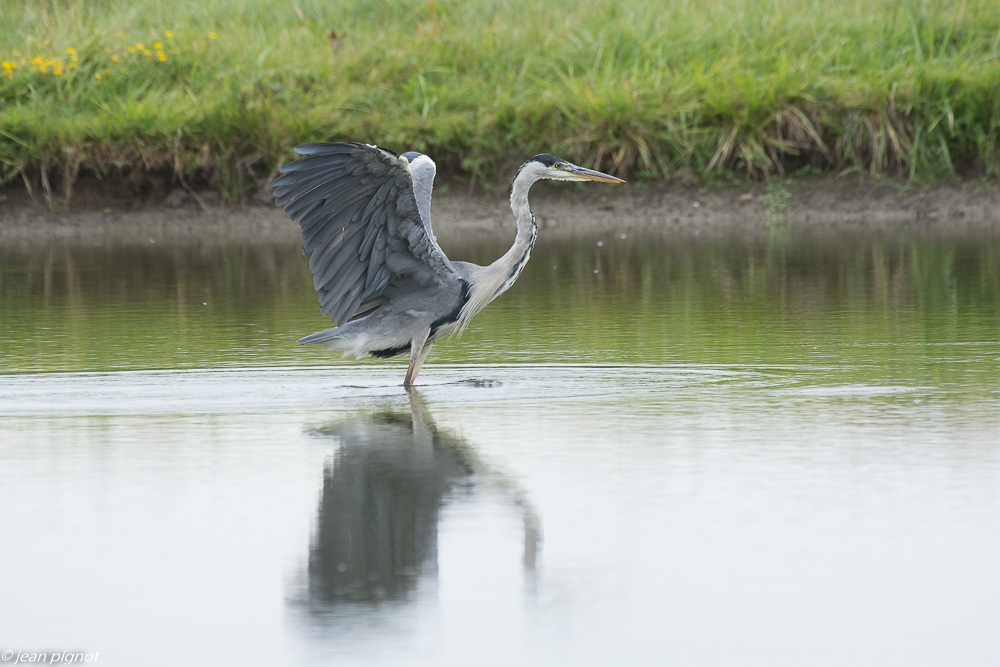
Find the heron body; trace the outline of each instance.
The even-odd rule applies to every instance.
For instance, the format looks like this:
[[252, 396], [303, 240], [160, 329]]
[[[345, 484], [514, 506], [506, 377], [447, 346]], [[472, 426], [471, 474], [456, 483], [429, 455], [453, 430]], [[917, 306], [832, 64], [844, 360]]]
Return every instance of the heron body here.
[[529, 259], [537, 234], [537, 225], [528, 203], [529, 186], [541, 179], [623, 182], [612, 176], [580, 167], [548, 154], [537, 155], [523, 164], [512, 184], [510, 201], [518, 229], [511, 249], [487, 267], [448, 259], [437, 243], [431, 227], [430, 206], [436, 166], [428, 156], [413, 152], [399, 154], [384, 148], [356, 143], [306, 144], [295, 149], [302, 157], [284, 166], [273, 184], [275, 201], [302, 228], [304, 254], [309, 254], [309, 264], [323, 315], [328, 315], [336, 326], [301, 338], [301, 344], [314, 344], [360, 356], [383, 358], [409, 353], [410, 362], [403, 386], [411, 386], [436, 339], [464, 329], [478, 312], [513, 285]]

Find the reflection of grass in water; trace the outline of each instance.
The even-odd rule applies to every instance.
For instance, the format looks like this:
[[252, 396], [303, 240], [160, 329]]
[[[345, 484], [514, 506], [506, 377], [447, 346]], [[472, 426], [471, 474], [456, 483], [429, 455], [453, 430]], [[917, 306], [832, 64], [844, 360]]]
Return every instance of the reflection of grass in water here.
[[773, 226], [777, 223], [787, 221], [787, 211], [790, 194], [787, 189], [784, 179], [774, 178], [768, 182], [763, 193], [759, 199], [765, 208], [769, 224]]
[[[996, 341], [1000, 327], [1000, 245], [995, 238], [965, 243], [849, 236], [830, 243], [808, 243], [778, 224], [775, 234], [757, 239], [722, 242], [691, 240], [653, 241], [634, 235], [602, 246], [541, 244], [515, 288], [477, 316], [461, 340], [447, 339], [437, 346], [429, 364], [587, 362], [644, 363], [810, 363], [818, 359], [875, 364], [881, 368], [929, 367], [923, 343]], [[298, 337], [329, 326], [319, 313], [307, 266], [294, 247], [265, 246], [208, 250], [179, 247], [41, 249], [19, 255], [7, 250], [0, 257], [0, 343], [4, 348], [0, 371], [134, 369], [342, 363], [340, 355], [294, 343]], [[481, 262], [493, 253], [457, 249], [454, 256]]]
[[941, 3], [849, 0], [833, 4], [786, 0], [664, 4], [599, 0], [588, 3], [508, 1], [367, 2], [195, 0], [86, 2], [7, 0], [0, 18], [0, 154], [4, 179], [30, 173], [35, 187], [54, 191], [84, 168], [108, 172], [122, 166], [164, 170], [206, 181], [233, 195], [266, 178], [291, 144], [314, 140], [353, 138], [432, 153], [442, 166], [485, 180], [507, 159], [516, 160], [543, 148], [611, 171], [657, 177], [684, 169], [697, 173], [790, 174], [803, 165], [901, 175], [947, 174], [967, 168], [989, 173], [998, 167], [996, 90], [1000, 77], [1000, 8], [994, 0]]

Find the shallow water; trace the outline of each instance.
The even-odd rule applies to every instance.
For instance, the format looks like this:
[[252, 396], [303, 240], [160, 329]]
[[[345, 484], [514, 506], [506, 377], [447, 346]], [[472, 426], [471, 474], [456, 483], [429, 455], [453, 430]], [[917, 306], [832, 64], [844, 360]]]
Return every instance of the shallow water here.
[[[656, 239], [609, 234], [562, 246], [543, 242], [516, 287], [481, 314], [462, 338], [436, 347], [413, 394], [401, 390], [405, 362], [353, 362], [293, 342], [322, 327], [304, 262], [294, 246], [270, 245], [17, 246], [0, 249], [0, 521], [1, 549], [0, 650], [99, 652], [99, 664], [576, 665], [994, 665], [1000, 658], [995, 632], [1000, 599], [1000, 237], [817, 235], [778, 230], [736, 237]], [[487, 262], [501, 247], [490, 240], [448, 250], [455, 256]]]

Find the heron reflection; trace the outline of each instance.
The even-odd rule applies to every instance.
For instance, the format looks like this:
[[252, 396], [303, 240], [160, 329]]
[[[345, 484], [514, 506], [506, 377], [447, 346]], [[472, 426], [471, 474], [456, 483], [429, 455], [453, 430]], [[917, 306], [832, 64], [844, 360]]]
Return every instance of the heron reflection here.
[[311, 541], [304, 591], [308, 608], [318, 613], [341, 604], [407, 600], [421, 580], [437, 574], [438, 530], [442, 507], [451, 502], [460, 502], [484, 487], [495, 488], [523, 517], [523, 566], [530, 574], [534, 569], [541, 541], [540, 522], [524, 494], [514, 482], [488, 467], [464, 439], [437, 428], [419, 395], [411, 389], [409, 413], [388, 410], [359, 416], [318, 429], [315, 435], [335, 439], [340, 445], [332, 461], [326, 465], [315, 533]]

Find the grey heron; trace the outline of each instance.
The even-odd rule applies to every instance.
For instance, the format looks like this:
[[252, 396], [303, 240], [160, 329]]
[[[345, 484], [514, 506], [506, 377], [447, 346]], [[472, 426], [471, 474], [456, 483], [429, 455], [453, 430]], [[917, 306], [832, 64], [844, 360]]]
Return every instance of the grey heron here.
[[487, 267], [449, 259], [438, 245], [431, 227], [430, 206], [436, 166], [428, 156], [415, 152], [399, 154], [385, 148], [358, 143], [314, 143], [294, 148], [302, 157], [283, 166], [273, 184], [274, 202], [299, 224], [322, 311], [336, 326], [299, 339], [300, 344], [314, 344], [360, 356], [387, 358], [406, 353], [411, 357], [403, 386], [411, 387], [436, 339], [464, 329], [478, 312], [513, 285], [529, 258], [536, 239], [537, 224], [528, 202], [529, 186], [541, 179], [622, 183], [619, 178], [571, 164], [551, 154], [539, 154], [522, 164], [513, 182], [509, 201], [518, 225], [515, 240], [509, 251]]

